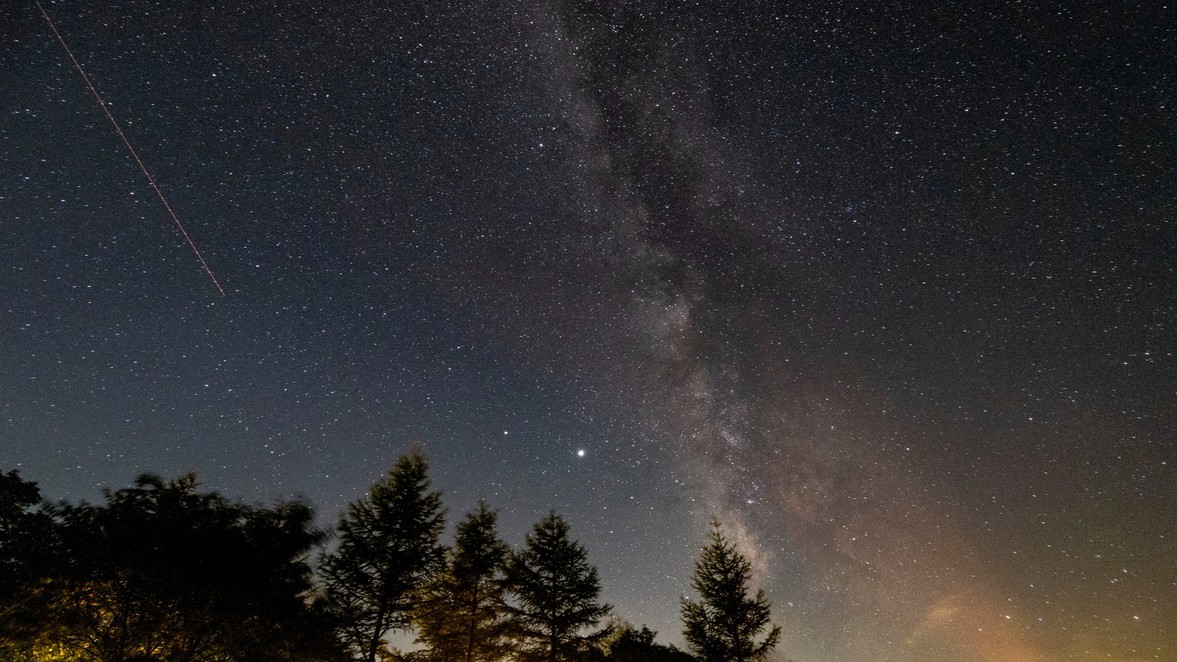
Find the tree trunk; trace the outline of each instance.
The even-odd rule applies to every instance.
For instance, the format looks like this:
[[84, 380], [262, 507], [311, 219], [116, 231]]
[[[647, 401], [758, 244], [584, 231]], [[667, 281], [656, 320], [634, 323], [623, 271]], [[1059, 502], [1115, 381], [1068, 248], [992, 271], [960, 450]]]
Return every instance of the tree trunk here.
[[477, 583], [474, 588], [471, 604], [470, 622], [468, 632], [466, 656], [466, 662], [473, 662], [473, 651], [477, 619], [478, 595]]
[[377, 612], [375, 627], [370, 640], [367, 655], [367, 662], [376, 662], [376, 653], [379, 645], [380, 637], [384, 629], [384, 620], [386, 617], [388, 609], [388, 601], [383, 596]]

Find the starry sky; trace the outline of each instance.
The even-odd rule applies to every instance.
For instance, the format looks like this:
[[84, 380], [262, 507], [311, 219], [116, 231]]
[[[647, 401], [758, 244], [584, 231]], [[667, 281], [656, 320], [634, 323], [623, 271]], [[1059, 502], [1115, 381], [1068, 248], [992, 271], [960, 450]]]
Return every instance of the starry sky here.
[[143, 473], [198, 472], [206, 486], [253, 502], [304, 494], [327, 524], [415, 443], [424, 446], [453, 521], [486, 497], [512, 545], [552, 507], [566, 516], [620, 616], [681, 645], [678, 603], [713, 516], [751, 559], [784, 630], [779, 661], [1004, 662], [1177, 660], [1177, 36], [1177, 8], [1156, 3], [592, 2], [585, 0], [250, 2], [66, 1], [44, 5], [224, 288], [217, 292], [33, 2], [5, 2], [0, 19], [0, 468], [17, 468], [51, 499], [90, 499]]

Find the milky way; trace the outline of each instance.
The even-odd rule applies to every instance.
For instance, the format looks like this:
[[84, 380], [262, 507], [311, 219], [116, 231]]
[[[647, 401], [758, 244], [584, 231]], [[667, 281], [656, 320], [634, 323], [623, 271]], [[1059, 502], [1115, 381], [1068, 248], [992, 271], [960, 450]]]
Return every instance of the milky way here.
[[1010, 4], [928, 7], [842, 3], [790, 8], [767, 3], [602, 3], [258, 4], [182, 9], [137, 2], [45, 5], [201, 244], [227, 295], [212, 293], [148, 203], [128, 161], [32, 5], [6, 9], [2, 175], [0, 418], [0, 468], [17, 467], [53, 498], [88, 498], [141, 472], [197, 471], [210, 486], [250, 500], [305, 493], [327, 522], [413, 443], [424, 443], [453, 520], [483, 497], [500, 510], [504, 538], [513, 543], [551, 507], [566, 515], [621, 616], [681, 645], [677, 608], [710, 519], [718, 519], [752, 561], [784, 632], [778, 659], [811, 662], [1171, 660], [1177, 657], [1175, 410], [1177, 204], [1174, 10], [1139, 3], [1110, 9]]

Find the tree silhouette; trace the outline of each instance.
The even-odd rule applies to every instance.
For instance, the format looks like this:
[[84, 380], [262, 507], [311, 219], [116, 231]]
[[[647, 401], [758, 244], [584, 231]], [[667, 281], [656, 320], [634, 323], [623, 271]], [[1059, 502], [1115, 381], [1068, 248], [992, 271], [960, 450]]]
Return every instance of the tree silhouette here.
[[692, 585], [701, 598], [698, 602], [683, 598], [680, 606], [685, 629], [684, 634], [690, 649], [703, 662], [748, 662], [765, 659], [779, 642], [780, 626], [773, 626], [763, 640], [756, 644], [756, 639], [770, 622], [770, 605], [760, 588], [753, 599], [748, 597], [748, 586], [751, 570], [750, 562], [725, 539], [717, 522], [713, 522], [709, 545], [705, 547], [693, 574]]
[[[322, 591], [316, 590], [308, 554], [326, 539], [326, 532], [314, 529], [311, 508], [295, 500], [264, 507], [231, 502], [215, 492], [202, 491], [191, 473], [169, 482], [153, 475], [141, 475], [130, 488], [104, 492], [102, 504], [44, 505], [36, 484], [22, 479], [17, 472], [0, 473], [0, 660], [83, 660], [90, 662], [337, 662], [348, 658], [376, 662], [494, 662], [756, 662], [765, 659], [780, 640], [780, 628], [770, 624], [770, 606], [761, 589], [749, 596], [750, 565], [715, 523], [691, 580], [700, 599], [681, 601], [686, 640], [696, 657], [654, 641], [656, 633], [624, 624], [596, 627], [612, 608], [600, 602], [599, 578], [582, 545], [570, 538], [568, 524], [554, 510], [532, 527], [521, 550], [513, 554], [497, 535], [497, 513], [482, 502], [457, 525], [454, 545], [447, 550], [438, 543], [444, 524], [440, 493], [431, 490], [426, 457], [418, 449], [404, 456], [339, 518], [339, 547], [321, 557]], [[425, 649], [403, 653], [389, 649], [384, 637], [389, 630], [413, 628]]]
[[137, 479], [133, 487], [104, 493], [105, 504], [64, 505], [52, 510], [59, 563], [44, 569], [27, 598], [40, 615], [39, 625], [24, 641], [33, 659], [43, 659], [51, 649], [54, 657], [87, 659], [99, 662], [233, 660], [260, 661], [330, 659], [336, 651], [330, 629], [309, 604], [312, 571], [305, 558], [325, 534], [311, 528], [312, 512], [304, 503], [287, 502], [268, 508], [232, 504], [214, 492], [201, 492], [193, 474], [168, 482], [147, 474]]
[[510, 571], [510, 585], [515, 603], [508, 606], [521, 660], [541, 662], [561, 662], [581, 659], [592, 645], [607, 633], [607, 629], [591, 634], [582, 634], [583, 630], [596, 625], [610, 610], [610, 606], [599, 602], [600, 588], [596, 569], [588, 564], [586, 550], [578, 543], [569, 539], [569, 525], [552, 510], [526, 537], [523, 550], [513, 556]]
[[624, 622], [616, 628], [607, 647], [607, 653], [605, 659], [609, 662], [693, 662], [694, 658], [672, 646], [659, 644], [654, 641], [656, 633], [644, 626], [639, 630]]
[[16, 470], [6, 473], [0, 473], [0, 659], [16, 659], [29, 653], [28, 649], [36, 633], [43, 629], [44, 620], [42, 611], [33, 599], [39, 579], [47, 575], [58, 559], [56, 522], [43, 510], [33, 510], [34, 506], [43, 505], [37, 483], [23, 480]]
[[439, 492], [430, 491], [427, 460], [419, 448], [398, 459], [393, 469], [372, 486], [366, 498], [351, 503], [339, 521], [339, 549], [324, 558], [321, 567], [328, 598], [339, 624], [339, 636], [355, 658], [371, 662], [389, 654], [384, 636], [391, 629], [410, 629], [412, 608], [424, 584], [438, 568], [444, 556], [438, 539], [445, 525]]
[[445, 565], [430, 584], [417, 610], [418, 642], [427, 646], [427, 659], [449, 662], [489, 662], [502, 659], [508, 650], [505, 629], [504, 573], [510, 549], [496, 536], [497, 513], [480, 500], [478, 509], [470, 513], [457, 526], [454, 546], [448, 551]]

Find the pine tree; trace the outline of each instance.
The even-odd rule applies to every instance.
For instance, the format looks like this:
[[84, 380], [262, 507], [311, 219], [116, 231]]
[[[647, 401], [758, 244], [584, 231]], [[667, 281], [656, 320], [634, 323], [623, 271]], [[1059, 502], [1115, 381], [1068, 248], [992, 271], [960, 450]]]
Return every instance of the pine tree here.
[[776, 646], [780, 637], [780, 626], [772, 626], [765, 638], [757, 644], [756, 638], [770, 623], [770, 605], [761, 588], [752, 599], [747, 596], [752, 564], [722, 535], [718, 522], [713, 522], [710, 542], [695, 567], [692, 584], [701, 599], [697, 602], [682, 598], [682, 617], [685, 627], [684, 634], [690, 649], [703, 662], [751, 662], [765, 659]]
[[390, 629], [408, 630], [411, 626], [411, 608], [422, 587], [437, 569], [444, 556], [439, 538], [444, 526], [444, 515], [438, 491], [430, 491], [427, 460], [419, 449], [398, 459], [393, 469], [372, 486], [367, 497], [350, 504], [339, 522], [339, 545], [336, 551], [323, 559], [322, 572], [327, 593], [336, 615], [341, 637], [355, 658], [372, 662], [387, 654], [384, 636]]
[[496, 535], [497, 513], [481, 501], [478, 508], [457, 525], [454, 546], [448, 551], [445, 566], [430, 585], [417, 611], [418, 641], [428, 647], [428, 659], [448, 662], [490, 662], [502, 659], [508, 649], [505, 639], [505, 624], [504, 576], [509, 549]]
[[569, 525], [553, 511], [536, 525], [525, 540], [524, 549], [511, 560], [510, 584], [515, 603], [509, 607], [514, 634], [518, 641], [520, 660], [540, 662], [563, 662], [581, 659], [591, 645], [608, 633], [607, 629], [590, 634], [583, 634], [584, 630], [595, 626], [612, 608], [599, 601], [600, 588], [596, 568], [588, 564], [586, 551], [580, 544], [569, 539]]

